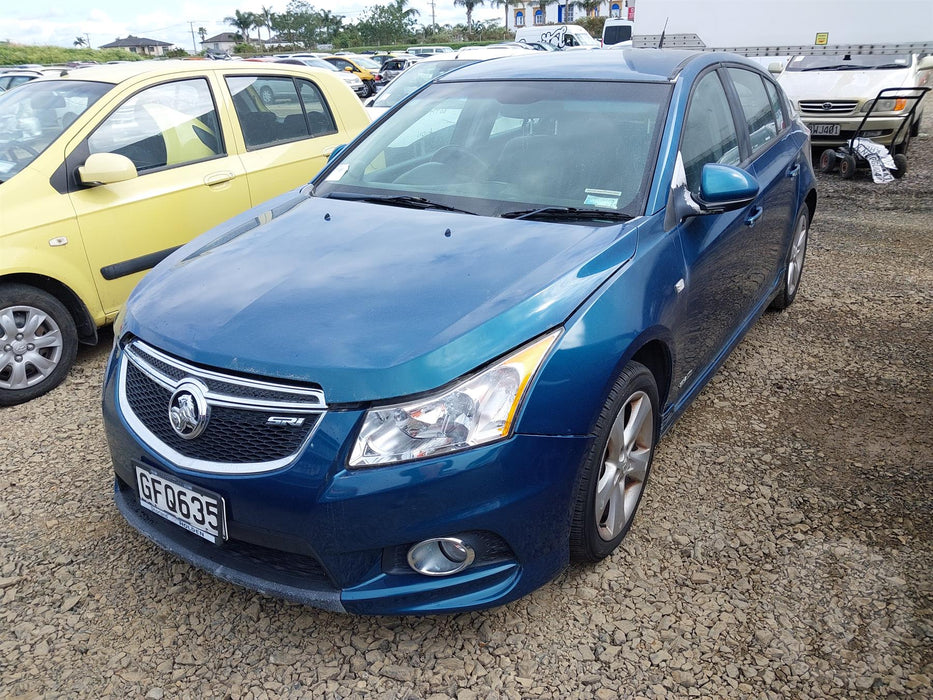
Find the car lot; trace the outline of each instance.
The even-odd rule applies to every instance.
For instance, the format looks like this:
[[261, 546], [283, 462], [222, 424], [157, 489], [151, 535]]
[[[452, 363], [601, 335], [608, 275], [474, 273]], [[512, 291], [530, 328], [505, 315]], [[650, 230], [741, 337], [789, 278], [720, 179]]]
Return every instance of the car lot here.
[[[657, 464], [635, 528], [616, 553], [598, 566], [571, 568], [546, 587], [502, 609], [435, 619], [347, 618], [273, 600], [222, 583], [146, 543], [123, 522], [107, 493], [113, 475], [99, 417], [100, 381], [109, 343], [82, 349], [72, 373], [56, 391], [23, 405], [1, 410], [0, 510], [4, 524], [0, 545], [0, 685], [5, 695], [168, 697], [205, 694], [256, 697], [311, 695], [427, 697], [664, 695], [876, 696], [915, 697], [930, 694], [930, 458], [933, 446], [930, 384], [933, 270], [927, 250], [932, 216], [933, 144], [928, 135], [913, 142], [909, 177], [883, 189], [865, 177], [845, 182], [836, 176], [820, 176], [821, 203], [812, 231], [806, 280], [792, 309], [762, 318], [658, 449]], [[929, 115], [920, 132], [933, 131]]]

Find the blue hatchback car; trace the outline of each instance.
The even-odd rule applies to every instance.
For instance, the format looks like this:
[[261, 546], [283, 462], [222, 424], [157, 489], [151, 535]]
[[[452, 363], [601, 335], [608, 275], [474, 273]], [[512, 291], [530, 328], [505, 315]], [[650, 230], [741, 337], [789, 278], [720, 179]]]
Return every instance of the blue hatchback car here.
[[595, 562], [611, 553], [632, 525], [658, 442], [766, 307], [785, 309], [797, 294], [816, 198], [808, 135], [775, 82], [755, 64], [735, 55], [634, 49], [531, 55], [478, 63], [445, 75], [412, 95], [345, 149], [308, 186], [255, 208], [176, 251], [143, 280], [126, 304], [106, 374], [102, 406], [114, 464], [116, 503], [131, 525], [169, 552], [222, 578], [261, 592], [332, 610], [381, 614], [451, 612], [504, 604], [544, 584], [571, 561]]

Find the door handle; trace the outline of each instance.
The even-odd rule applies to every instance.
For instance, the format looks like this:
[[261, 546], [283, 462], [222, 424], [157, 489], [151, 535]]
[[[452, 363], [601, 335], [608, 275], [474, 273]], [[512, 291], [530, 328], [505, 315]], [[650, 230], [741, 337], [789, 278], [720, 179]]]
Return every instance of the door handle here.
[[750, 214], [745, 221], [746, 226], [753, 227], [761, 217], [763, 213], [763, 208], [759, 206], [755, 206], [752, 210]]
[[235, 178], [235, 173], [228, 171], [221, 171], [206, 175], [203, 181], [205, 185], [210, 186], [221, 184], [229, 181]]
[[787, 177], [792, 178], [797, 177], [800, 171], [801, 167], [799, 163], [794, 164], [786, 173]]

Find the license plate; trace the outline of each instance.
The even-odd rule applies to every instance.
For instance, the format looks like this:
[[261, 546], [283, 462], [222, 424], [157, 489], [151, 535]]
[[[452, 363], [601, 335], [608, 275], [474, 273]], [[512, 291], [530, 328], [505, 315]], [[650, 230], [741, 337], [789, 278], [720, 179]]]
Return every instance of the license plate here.
[[136, 465], [136, 474], [140, 506], [215, 544], [226, 538], [225, 513], [223, 498], [186, 484], [181, 483], [153, 470]]
[[838, 136], [840, 133], [840, 124], [812, 124], [810, 127], [812, 136]]

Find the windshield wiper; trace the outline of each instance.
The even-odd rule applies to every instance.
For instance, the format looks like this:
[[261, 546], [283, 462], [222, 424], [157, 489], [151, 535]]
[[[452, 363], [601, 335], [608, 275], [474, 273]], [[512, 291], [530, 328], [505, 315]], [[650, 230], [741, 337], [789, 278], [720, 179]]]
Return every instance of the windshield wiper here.
[[470, 211], [436, 202], [420, 196], [398, 195], [386, 195], [340, 192], [332, 192], [324, 197], [334, 199], [375, 203], [419, 209], [433, 209], [475, 215], [475, 212]]
[[824, 71], [858, 70], [863, 68], [859, 66], [855, 66], [843, 64], [836, 64], [838, 65], [822, 66], [814, 66], [801, 69], [801, 72]]
[[620, 212], [591, 209], [584, 209], [572, 207], [559, 207], [554, 206], [532, 209], [511, 211], [500, 214], [501, 218], [521, 219], [544, 218], [555, 220], [591, 220], [624, 221], [631, 220], [632, 216]]

